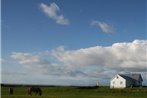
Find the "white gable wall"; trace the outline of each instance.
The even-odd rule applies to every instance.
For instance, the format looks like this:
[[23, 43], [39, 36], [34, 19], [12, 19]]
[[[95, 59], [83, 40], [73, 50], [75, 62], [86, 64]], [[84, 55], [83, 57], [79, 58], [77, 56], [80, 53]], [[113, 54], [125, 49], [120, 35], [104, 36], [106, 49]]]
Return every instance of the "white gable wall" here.
[[110, 88], [125, 88], [126, 86], [126, 80], [125, 79], [118, 75], [116, 75], [110, 82]]

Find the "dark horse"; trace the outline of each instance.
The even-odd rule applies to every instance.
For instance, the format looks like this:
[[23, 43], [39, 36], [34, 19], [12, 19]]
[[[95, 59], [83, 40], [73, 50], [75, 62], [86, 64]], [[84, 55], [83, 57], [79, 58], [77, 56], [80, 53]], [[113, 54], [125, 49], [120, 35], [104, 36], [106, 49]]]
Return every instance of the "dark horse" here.
[[38, 87], [30, 87], [28, 90], [28, 94], [31, 95], [33, 94], [31, 93], [35, 93], [35, 95], [40, 95], [41, 97], [42, 93], [42, 90]]

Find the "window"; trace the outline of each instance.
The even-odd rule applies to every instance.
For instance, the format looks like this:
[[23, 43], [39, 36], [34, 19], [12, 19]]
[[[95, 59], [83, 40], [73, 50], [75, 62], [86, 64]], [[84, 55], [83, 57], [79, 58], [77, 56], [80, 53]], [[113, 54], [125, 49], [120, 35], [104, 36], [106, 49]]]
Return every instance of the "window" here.
[[116, 78], [118, 79], [120, 77], [117, 76]]
[[115, 81], [113, 81], [113, 84], [115, 84]]
[[120, 81], [120, 85], [124, 84], [122, 83], [124, 82]]

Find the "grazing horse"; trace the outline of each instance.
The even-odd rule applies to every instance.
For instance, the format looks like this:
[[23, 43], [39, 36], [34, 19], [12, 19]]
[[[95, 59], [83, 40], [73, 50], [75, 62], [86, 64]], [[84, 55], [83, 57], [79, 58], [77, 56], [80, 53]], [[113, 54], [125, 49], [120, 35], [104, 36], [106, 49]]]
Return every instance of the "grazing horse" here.
[[35, 93], [35, 95], [40, 95], [41, 97], [42, 93], [42, 90], [41, 89], [37, 87], [38, 88], [34, 87], [30, 87], [28, 90], [28, 94], [31, 95], [33, 94], [31, 93]]

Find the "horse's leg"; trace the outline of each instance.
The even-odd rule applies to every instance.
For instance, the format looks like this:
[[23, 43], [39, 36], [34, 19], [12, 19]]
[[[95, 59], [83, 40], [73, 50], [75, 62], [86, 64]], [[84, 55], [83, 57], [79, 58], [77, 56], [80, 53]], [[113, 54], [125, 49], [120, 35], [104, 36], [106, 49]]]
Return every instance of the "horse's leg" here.
[[39, 93], [38, 88], [36, 88], [35, 91], [36, 91], [36, 95], [40, 94]]
[[29, 88], [28, 91], [28, 95], [31, 95], [31, 88]]
[[32, 94], [32, 92], [31, 88], [28, 92], [28, 93], [31, 97]]
[[37, 91], [35, 87], [34, 91], [35, 95], [37, 95]]
[[40, 97], [42, 94], [41, 90], [39, 93]]
[[40, 97], [42, 94], [42, 90], [40, 88], [39, 91]]

